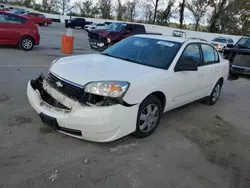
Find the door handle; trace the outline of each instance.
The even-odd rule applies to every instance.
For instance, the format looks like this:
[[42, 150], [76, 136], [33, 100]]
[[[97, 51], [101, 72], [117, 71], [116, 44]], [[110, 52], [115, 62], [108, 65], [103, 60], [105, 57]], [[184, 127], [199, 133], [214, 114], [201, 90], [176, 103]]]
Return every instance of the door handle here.
[[202, 73], [198, 73], [198, 76], [203, 76], [203, 74]]

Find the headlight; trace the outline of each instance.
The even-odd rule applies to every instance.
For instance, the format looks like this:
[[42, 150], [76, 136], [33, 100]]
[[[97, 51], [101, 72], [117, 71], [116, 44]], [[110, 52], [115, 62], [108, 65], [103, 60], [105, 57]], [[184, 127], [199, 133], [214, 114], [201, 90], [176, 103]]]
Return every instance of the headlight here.
[[111, 39], [109, 38], [107, 38], [107, 42], [110, 43], [111, 43]]
[[101, 81], [99, 82], [92, 82], [88, 83], [85, 87], [85, 92], [94, 94], [102, 96], [114, 97], [115, 98], [123, 97], [126, 91], [128, 90], [129, 84], [128, 82], [120, 81]]

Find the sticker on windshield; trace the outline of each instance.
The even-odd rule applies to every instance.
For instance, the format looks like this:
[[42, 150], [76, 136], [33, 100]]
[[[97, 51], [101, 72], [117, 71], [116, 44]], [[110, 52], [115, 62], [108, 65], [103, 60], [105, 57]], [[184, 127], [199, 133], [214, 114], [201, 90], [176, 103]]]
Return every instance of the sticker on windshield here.
[[157, 44], [164, 45], [164, 46], [173, 47], [174, 45], [174, 43], [167, 42], [165, 41], [158, 41]]

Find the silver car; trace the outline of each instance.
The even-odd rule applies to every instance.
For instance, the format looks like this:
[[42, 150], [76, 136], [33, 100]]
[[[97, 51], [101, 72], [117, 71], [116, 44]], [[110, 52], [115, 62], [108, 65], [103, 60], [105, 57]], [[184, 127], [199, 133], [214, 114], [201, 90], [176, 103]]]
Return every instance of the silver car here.
[[227, 47], [228, 44], [230, 44], [234, 45], [234, 42], [232, 38], [222, 37], [218, 37], [214, 39], [211, 41], [211, 43], [214, 47], [215, 46], [216, 49], [220, 52], [224, 52], [224, 51]]

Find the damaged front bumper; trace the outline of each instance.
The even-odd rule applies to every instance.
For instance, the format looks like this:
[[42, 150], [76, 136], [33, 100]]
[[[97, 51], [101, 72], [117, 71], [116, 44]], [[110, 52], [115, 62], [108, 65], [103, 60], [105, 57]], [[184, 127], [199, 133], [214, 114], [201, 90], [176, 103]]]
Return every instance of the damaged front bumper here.
[[40, 76], [38, 79], [28, 81], [27, 92], [28, 99], [31, 105], [40, 116], [43, 122], [52, 126], [62, 133], [75, 137], [91, 141], [102, 142], [107, 142], [115, 140], [127, 135], [135, 131], [136, 127], [137, 114], [139, 106], [138, 104], [131, 106], [127, 106], [119, 104], [116, 104], [108, 106], [89, 106], [68, 97], [64, 95], [49, 84], [44, 77]]

